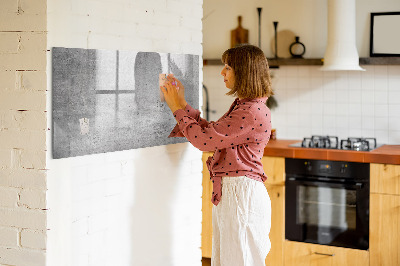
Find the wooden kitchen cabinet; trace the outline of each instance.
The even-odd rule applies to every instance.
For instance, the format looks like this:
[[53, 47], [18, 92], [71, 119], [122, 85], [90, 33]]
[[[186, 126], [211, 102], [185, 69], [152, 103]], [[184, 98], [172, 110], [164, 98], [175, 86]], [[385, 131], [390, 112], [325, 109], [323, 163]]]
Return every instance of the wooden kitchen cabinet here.
[[378, 193], [396, 195], [400, 195], [400, 165], [382, 164], [378, 164], [370, 163], [370, 189], [371, 193]]
[[[283, 265], [284, 221], [284, 182], [285, 178], [284, 171], [284, 165], [285, 159], [282, 157], [263, 157], [262, 162], [265, 172], [268, 178], [265, 184], [266, 187], [271, 200], [272, 210], [272, 216], [270, 238], [272, 247], [266, 259], [266, 265]], [[214, 154], [210, 152], [204, 152], [202, 157], [203, 163], [203, 183], [202, 206], [202, 257], [211, 258], [212, 252], [212, 205], [211, 201], [212, 189], [212, 184], [210, 181], [210, 176], [206, 164], [208, 157]]]
[[285, 186], [284, 188], [285, 180], [285, 158], [281, 157], [277, 157], [263, 156], [262, 161], [264, 171], [268, 178], [265, 183], [271, 202], [271, 228], [269, 236], [271, 243], [271, 249], [266, 258], [266, 266], [284, 265], [283, 264], [284, 236], [285, 236]]
[[377, 194], [373, 193], [370, 197], [370, 256], [371, 266], [377, 266], [381, 265], [390, 266], [396, 266], [400, 265], [400, 196], [396, 195], [391, 195]]
[[270, 266], [283, 265], [284, 238], [285, 232], [285, 224], [284, 220], [285, 216], [284, 209], [285, 211], [285, 193], [285, 187], [283, 186], [271, 185], [265, 184], [271, 201], [271, 228], [269, 236], [271, 243], [271, 249], [268, 254], [266, 258], [266, 266]]
[[400, 183], [400, 165], [378, 164], [370, 164], [371, 172], [370, 176], [371, 182], [370, 207], [370, 266], [389, 265], [400, 265]]
[[364, 266], [369, 265], [369, 255], [368, 251], [353, 249], [338, 247], [297, 242], [285, 240], [284, 246], [285, 246], [284, 252], [285, 252], [284, 266], [339, 266]]
[[285, 185], [285, 158], [281, 157], [278, 157], [264, 156], [261, 161], [263, 166], [264, 171], [268, 178], [265, 182], [265, 184], [274, 185]]
[[212, 252], [212, 207], [213, 205], [211, 201], [212, 191], [212, 183], [210, 180], [210, 175], [206, 163], [208, 157], [214, 154], [211, 152], [204, 152], [202, 156], [203, 166], [203, 179], [202, 184], [203, 188], [202, 197], [202, 230], [201, 239], [202, 257], [211, 258]]

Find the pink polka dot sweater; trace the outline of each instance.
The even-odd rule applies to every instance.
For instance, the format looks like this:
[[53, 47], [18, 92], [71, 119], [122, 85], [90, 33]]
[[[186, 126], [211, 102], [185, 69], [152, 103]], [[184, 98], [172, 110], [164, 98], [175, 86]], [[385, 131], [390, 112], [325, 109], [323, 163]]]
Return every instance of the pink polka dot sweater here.
[[249, 99], [242, 99], [236, 98], [228, 111], [216, 122], [212, 121], [210, 122], [200, 117], [200, 111], [195, 109], [188, 105], [183, 109], [176, 110], [173, 115], [177, 118], [178, 123], [168, 137], [186, 137], [192, 145], [202, 151], [214, 151], [214, 155], [207, 160], [207, 165], [213, 185], [213, 193], [211, 201], [214, 205], [218, 205], [222, 197], [221, 181], [224, 176], [245, 176], [263, 182], [266, 180], [267, 176], [265, 175], [261, 161], [264, 150], [270, 138], [271, 122], [270, 111], [266, 105], [267, 96], [263, 98]]

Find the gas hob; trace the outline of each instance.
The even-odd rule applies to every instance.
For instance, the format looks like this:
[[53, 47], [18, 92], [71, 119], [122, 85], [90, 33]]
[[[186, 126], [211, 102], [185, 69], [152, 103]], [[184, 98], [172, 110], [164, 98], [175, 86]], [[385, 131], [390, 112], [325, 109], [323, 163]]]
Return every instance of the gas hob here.
[[310, 148], [333, 149], [345, 150], [364, 151], [370, 151], [377, 148], [377, 147], [382, 146], [377, 144], [376, 138], [352, 137], [345, 139], [341, 139], [340, 142], [338, 136], [326, 136], [313, 135], [313, 136], [304, 138], [303, 141], [289, 145], [289, 146], [294, 147]]

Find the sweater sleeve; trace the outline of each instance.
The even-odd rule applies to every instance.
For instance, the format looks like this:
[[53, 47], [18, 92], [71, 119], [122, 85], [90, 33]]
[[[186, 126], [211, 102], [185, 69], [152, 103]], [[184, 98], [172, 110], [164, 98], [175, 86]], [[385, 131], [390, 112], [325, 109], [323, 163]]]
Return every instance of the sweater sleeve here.
[[177, 119], [180, 131], [188, 140], [195, 147], [202, 151], [209, 151], [217, 149], [221, 149], [231, 147], [253, 141], [249, 134], [249, 133], [255, 129], [256, 123], [255, 116], [249, 111], [251, 110], [237, 109], [233, 110], [230, 114], [222, 118], [217, 122], [208, 123], [208, 126], [203, 126], [197, 121], [191, 117], [183, 109], [179, 109], [174, 112], [174, 115]]
[[[187, 104], [184, 109], [187, 115], [192, 118], [198, 122], [200, 126], [204, 127], [208, 126], [210, 122], [200, 117], [200, 113], [201, 113], [199, 110], [195, 109], [188, 104]], [[172, 131], [168, 137], [185, 137], [180, 130], [178, 123], [177, 123]]]

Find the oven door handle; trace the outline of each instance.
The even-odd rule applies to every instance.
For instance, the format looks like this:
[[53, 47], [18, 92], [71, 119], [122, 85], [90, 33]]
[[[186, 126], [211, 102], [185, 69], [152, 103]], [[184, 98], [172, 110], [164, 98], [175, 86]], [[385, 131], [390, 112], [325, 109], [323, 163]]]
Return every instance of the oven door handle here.
[[344, 182], [326, 181], [316, 180], [314, 181], [306, 180], [302, 178], [292, 177], [288, 177], [286, 181], [293, 182], [293, 181], [299, 183], [306, 185], [314, 185], [312, 186], [321, 185], [331, 185], [329, 184], [342, 186], [344, 187], [354, 189], [360, 189], [363, 187], [363, 183], [359, 182], [353, 183], [355, 182]]

